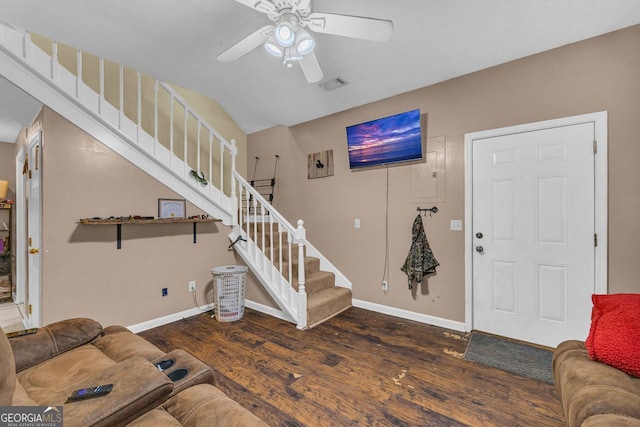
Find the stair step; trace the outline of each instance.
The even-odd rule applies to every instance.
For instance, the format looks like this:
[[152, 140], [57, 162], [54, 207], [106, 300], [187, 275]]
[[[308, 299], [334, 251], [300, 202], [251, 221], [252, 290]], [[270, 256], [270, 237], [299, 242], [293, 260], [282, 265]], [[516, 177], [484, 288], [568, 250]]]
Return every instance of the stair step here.
[[307, 309], [307, 328], [311, 328], [328, 319], [338, 314], [352, 306], [352, 294], [351, 289], [339, 287], [334, 287], [308, 296]]
[[[331, 288], [335, 287], [335, 274], [331, 272], [321, 271], [317, 271], [310, 274], [306, 275], [305, 279], [305, 290], [308, 296], [312, 295]], [[298, 292], [298, 281], [296, 276], [293, 281], [292, 286]]]
[[[313, 257], [304, 257], [305, 267], [305, 276], [307, 277], [316, 272], [320, 272], [320, 259]], [[298, 263], [297, 259], [291, 263], [292, 267], [292, 271], [293, 279], [297, 281], [298, 271]], [[287, 273], [288, 269], [288, 262], [283, 261], [282, 266], [282, 271]], [[276, 262], [274, 263], [277, 265], [279, 264]]]

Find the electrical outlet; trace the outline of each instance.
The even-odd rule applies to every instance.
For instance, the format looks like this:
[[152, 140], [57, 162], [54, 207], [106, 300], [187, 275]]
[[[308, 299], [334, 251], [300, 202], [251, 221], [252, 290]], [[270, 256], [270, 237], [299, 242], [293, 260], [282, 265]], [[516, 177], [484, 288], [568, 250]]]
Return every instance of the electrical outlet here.
[[168, 288], [162, 288], [162, 297], [166, 297], [168, 294]]
[[190, 292], [195, 292], [196, 290], [196, 281], [189, 281], [188, 286], [189, 293]]
[[383, 279], [381, 287], [384, 292], [388, 291], [388, 283], [385, 279], [384, 281]]

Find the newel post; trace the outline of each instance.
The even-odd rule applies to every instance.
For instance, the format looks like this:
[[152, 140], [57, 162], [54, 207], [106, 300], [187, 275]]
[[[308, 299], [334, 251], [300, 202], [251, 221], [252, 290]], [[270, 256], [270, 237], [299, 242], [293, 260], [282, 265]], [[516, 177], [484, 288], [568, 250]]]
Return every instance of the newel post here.
[[305, 277], [304, 254], [304, 248], [306, 237], [306, 231], [303, 226], [304, 222], [301, 219], [297, 221], [296, 241], [298, 246], [298, 293], [302, 294], [306, 293], [305, 284]]
[[297, 221], [296, 240], [298, 247], [298, 287], [297, 328], [302, 329], [307, 326], [307, 298], [305, 286], [305, 274], [304, 251], [304, 247], [306, 239], [306, 231], [303, 226], [304, 222], [301, 219]]

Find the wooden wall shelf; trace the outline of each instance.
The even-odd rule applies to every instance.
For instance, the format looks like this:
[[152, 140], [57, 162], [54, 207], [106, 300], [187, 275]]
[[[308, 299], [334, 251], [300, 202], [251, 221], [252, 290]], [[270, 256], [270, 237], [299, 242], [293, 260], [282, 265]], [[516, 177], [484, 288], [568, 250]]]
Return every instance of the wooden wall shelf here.
[[193, 244], [197, 243], [196, 232], [196, 227], [198, 223], [213, 223], [220, 222], [223, 220], [210, 218], [205, 219], [175, 218], [134, 219], [123, 218], [107, 219], [99, 219], [86, 218], [78, 220], [80, 223], [86, 225], [117, 225], [116, 234], [116, 241], [117, 249], [121, 249], [121, 226], [124, 224], [165, 224], [188, 223], [193, 223]]

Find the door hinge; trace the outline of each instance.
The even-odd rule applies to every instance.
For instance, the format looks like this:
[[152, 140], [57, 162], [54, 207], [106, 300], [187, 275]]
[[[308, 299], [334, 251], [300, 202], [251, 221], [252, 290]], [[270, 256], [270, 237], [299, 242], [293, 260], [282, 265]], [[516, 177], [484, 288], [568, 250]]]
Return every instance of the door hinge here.
[[593, 142], [593, 151], [594, 155], [597, 154], [597, 142], [595, 139]]
[[594, 234], [594, 246], [597, 247], [598, 245], [598, 238], [597, 234]]
[[30, 314], [31, 316], [32, 312], [32, 306], [33, 305], [29, 304], [28, 309], [28, 314]]

